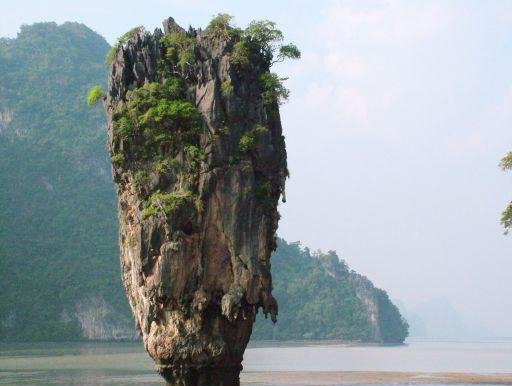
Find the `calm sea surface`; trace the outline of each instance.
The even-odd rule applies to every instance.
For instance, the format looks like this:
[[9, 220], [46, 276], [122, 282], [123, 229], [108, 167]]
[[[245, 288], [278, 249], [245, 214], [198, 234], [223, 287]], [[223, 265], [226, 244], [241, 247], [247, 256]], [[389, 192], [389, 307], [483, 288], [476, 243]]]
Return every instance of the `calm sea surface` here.
[[[296, 371], [386, 371], [409, 372], [462, 372], [485, 373], [512, 373], [512, 342], [427, 342], [413, 341], [403, 346], [353, 346], [336, 343], [323, 343], [251, 344], [245, 353], [244, 372]], [[48, 343], [44, 344], [4, 344], [0, 346], [0, 385], [84, 385], [108, 385], [112, 386], [131, 385], [163, 385], [162, 381], [153, 371], [153, 364], [139, 343]]]

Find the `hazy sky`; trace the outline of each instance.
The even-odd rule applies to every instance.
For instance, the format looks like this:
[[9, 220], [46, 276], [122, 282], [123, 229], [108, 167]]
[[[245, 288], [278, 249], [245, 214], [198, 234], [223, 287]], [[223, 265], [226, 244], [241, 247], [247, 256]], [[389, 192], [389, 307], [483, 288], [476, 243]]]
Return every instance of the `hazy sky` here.
[[512, 177], [497, 168], [500, 157], [512, 148], [512, 1], [334, 1], [324, 0], [246, 1], [152, 0], [138, 1], [0, 0], [5, 3], [0, 14], [0, 36], [15, 36], [21, 24], [39, 21], [77, 21], [85, 23], [111, 41], [135, 25], [144, 25], [150, 29], [159, 26], [163, 17], [172, 16], [182, 25], [205, 26], [213, 13], [222, 12], [233, 14], [241, 27], [253, 19], [269, 18], [277, 22], [288, 38], [302, 49], [303, 59], [299, 62], [283, 65], [277, 70], [290, 77], [291, 101], [282, 108], [282, 118], [287, 142], [291, 175], [287, 191], [288, 202], [281, 207], [280, 235], [290, 241], [300, 240], [313, 249], [335, 249], [351, 266], [407, 305], [432, 298], [446, 297], [466, 320], [485, 326], [495, 334], [512, 336], [512, 236], [504, 237], [499, 222], [500, 212], [512, 196]]

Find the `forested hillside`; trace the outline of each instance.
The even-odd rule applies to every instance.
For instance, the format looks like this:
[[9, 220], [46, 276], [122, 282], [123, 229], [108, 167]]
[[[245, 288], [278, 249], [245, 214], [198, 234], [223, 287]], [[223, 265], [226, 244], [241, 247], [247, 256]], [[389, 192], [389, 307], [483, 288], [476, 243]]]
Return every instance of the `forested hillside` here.
[[[105, 82], [104, 56], [110, 47], [103, 38], [83, 25], [68, 22], [58, 27], [54, 22], [23, 26], [17, 39], [0, 39], [0, 257], [0, 338], [12, 340], [56, 340], [81, 338], [83, 326], [88, 337], [99, 338], [113, 333], [107, 329], [132, 331], [133, 325], [129, 317], [119, 319], [119, 315], [128, 315], [123, 293], [118, 281], [119, 272], [114, 190], [105, 149], [104, 113], [100, 107], [91, 111], [83, 98], [90, 84]], [[113, 322], [93, 326], [90, 321], [99, 317]]]
[[[0, 294], [0, 341], [26, 341], [134, 338], [134, 328], [120, 281], [118, 237], [114, 190], [105, 147], [105, 118], [101, 106], [89, 109], [84, 98], [90, 85], [105, 83], [107, 69], [104, 59], [109, 46], [103, 38], [83, 25], [75, 23], [41, 23], [22, 27], [17, 39], [0, 39]], [[334, 253], [313, 254], [296, 243], [288, 244], [281, 240], [272, 260], [274, 295], [279, 303], [278, 324], [274, 327], [262, 318], [255, 326], [254, 339], [334, 339], [399, 342], [407, 335], [407, 325], [384, 291], [376, 289], [367, 279], [351, 271]]]
[[252, 338], [285, 340], [294, 339], [338, 339], [395, 343], [403, 341], [407, 335], [408, 326], [395, 305], [391, 303], [385, 291], [375, 288], [369, 280], [349, 269], [345, 262], [339, 258], [335, 252], [331, 251], [326, 254], [319, 252], [313, 254], [306, 248], [301, 248], [300, 243], [287, 243], [283, 240], [278, 240], [278, 248], [272, 257], [272, 269], [274, 289], [273, 294], [279, 302], [279, 318], [275, 326], [261, 318], [255, 326]]

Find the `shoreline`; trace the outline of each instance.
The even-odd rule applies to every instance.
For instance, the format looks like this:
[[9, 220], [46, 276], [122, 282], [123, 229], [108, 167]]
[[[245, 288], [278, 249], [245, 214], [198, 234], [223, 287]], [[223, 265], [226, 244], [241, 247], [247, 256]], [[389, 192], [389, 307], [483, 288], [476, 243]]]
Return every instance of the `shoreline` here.
[[410, 372], [378, 371], [373, 372], [361, 371], [352, 371], [314, 372], [310, 371], [264, 372], [254, 372], [241, 372], [241, 384], [248, 385], [289, 386], [308, 386], [321, 385], [325, 386], [344, 385], [371, 385], [388, 384], [399, 385], [422, 384], [442, 384], [455, 385], [459, 384], [472, 385], [512, 385], [512, 373], [491, 373], [487, 374], [452, 372], [435, 373], [423, 372]]

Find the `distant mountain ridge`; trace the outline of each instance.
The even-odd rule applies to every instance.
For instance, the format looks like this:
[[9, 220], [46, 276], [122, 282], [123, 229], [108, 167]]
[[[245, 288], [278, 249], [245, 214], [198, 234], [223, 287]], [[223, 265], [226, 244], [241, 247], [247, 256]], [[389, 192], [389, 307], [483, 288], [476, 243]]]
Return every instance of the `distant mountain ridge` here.
[[[118, 230], [114, 189], [105, 148], [105, 118], [101, 107], [89, 109], [85, 102], [86, 91], [91, 85], [105, 83], [107, 69], [103, 60], [110, 46], [100, 35], [79, 23], [38, 23], [22, 27], [16, 39], [0, 39], [0, 294], [0, 341], [38, 341], [135, 339], [135, 330], [121, 284], [118, 257]], [[262, 318], [256, 323], [253, 339], [337, 339], [401, 343], [407, 334], [407, 324], [384, 291], [375, 288], [368, 279], [350, 270], [333, 252], [313, 254], [298, 244], [279, 240], [279, 246], [272, 259], [274, 294], [280, 305], [278, 323], [273, 327]]]
[[492, 337], [492, 332], [482, 327], [463, 319], [447, 298], [434, 298], [418, 303], [409, 309], [399, 302], [399, 308], [401, 312], [407, 319], [410, 325], [409, 334], [411, 338], [420, 339], [445, 339], [466, 340], [483, 339]]
[[304, 339], [338, 339], [351, 341], [401, 343], [408, 336], [408, 326], [395, 305], [390, 301], [386, 292], [377, 288], [365, 277], [349, 269], [346, 263], [338, 257], [335, 251], [311, 253], [308, 248], [302, 248], [299, 243], [288, 243], [278, 238], [278, 248], [272, 257], [273, 293], [279, 302], [279, 315], [277, 324], [273, 327], [262, 318], [256, 323], [253, 333], [253, 339], [299, 340]]

